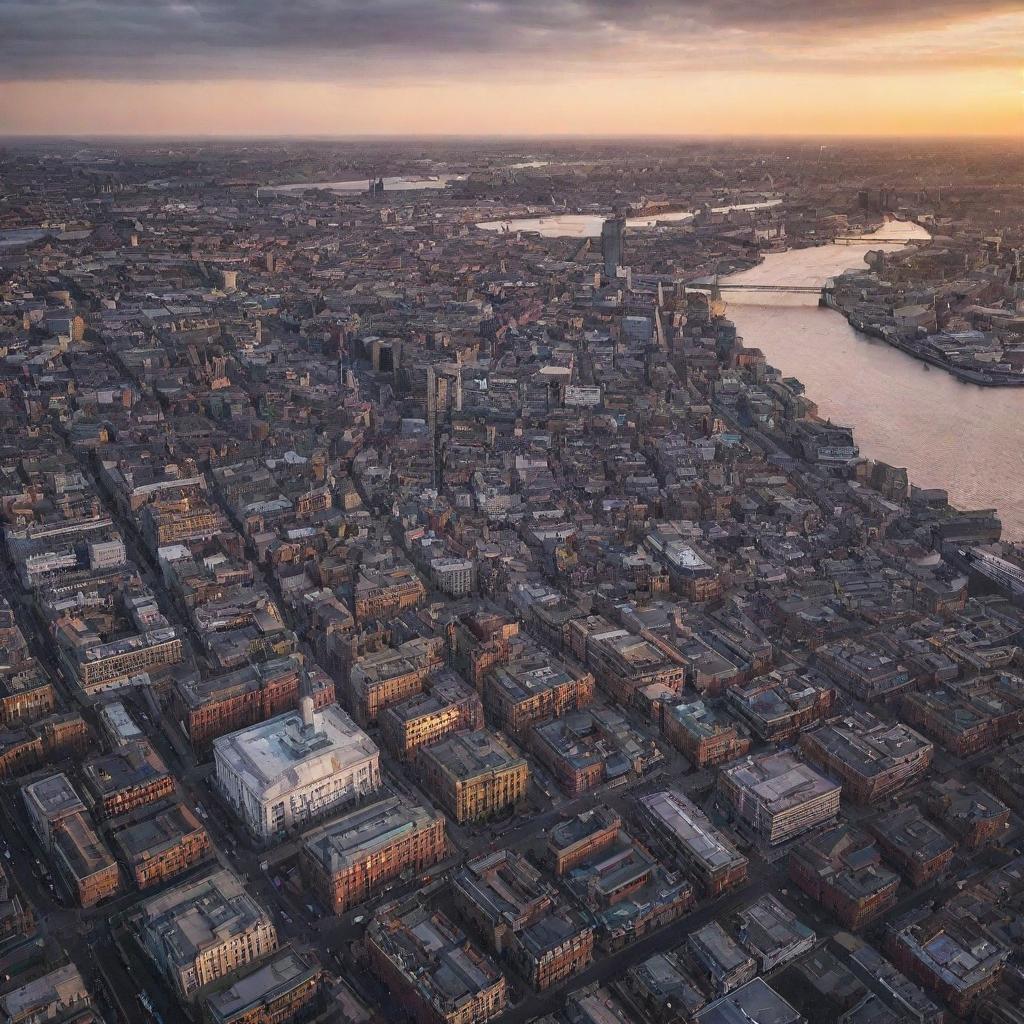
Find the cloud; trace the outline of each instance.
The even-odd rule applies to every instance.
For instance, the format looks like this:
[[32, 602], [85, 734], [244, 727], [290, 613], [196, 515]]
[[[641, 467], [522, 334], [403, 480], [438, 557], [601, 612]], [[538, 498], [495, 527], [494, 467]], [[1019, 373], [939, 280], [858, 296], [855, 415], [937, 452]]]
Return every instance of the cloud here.
[[[948, 54], [952, 59], [988, 63], [1017, 62], [1020, 34], [1012, 31], [973, 48], [970, 27], [1021, 10], [1020, 0], [852, 0], [840, 3], [823, 0], [169, 0], [0, 0], [0, 79], [178, 79], [262, 75], [300, 80], [452, 73], [453, 68], [500, 67], [512, 71], [544, 65], [547, 70], [648, 65], [652, 67], [771, 66], [790, 60], [825, 63], [871, 61], [870, 40], [924, 32], [930, 43], [909, 46], [905, 60], [927, 62]], [[846, 57], [849, 46], [862, 56]]]

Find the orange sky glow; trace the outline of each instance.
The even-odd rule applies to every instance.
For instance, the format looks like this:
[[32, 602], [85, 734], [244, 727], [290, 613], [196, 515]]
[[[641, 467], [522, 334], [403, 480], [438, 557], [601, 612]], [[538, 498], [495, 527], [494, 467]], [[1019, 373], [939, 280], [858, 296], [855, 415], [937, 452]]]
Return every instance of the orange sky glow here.
[[567, 34], [565, 53], [550, 30], [538, 36], [533, 25], [518, 26], [507, 48], [489, 35], [463, 41], [456, 28], [417, 51], [414, 40], [369, 35], [363, 48], [347, 47], [344, 35], [316, 46], [306, 37], [281, 48], [260, 37], [213, 52], [184, 36], [150, 59], [144, 38], [123, 41], [127, 56], [106, 56], [100, 43], [87, 44], [80, 63], [73, 38], [33, 58], [31, 47], [0, 72], [0, 134], [251, 135], [538, 135], [987, 135], [1024, 136], [1024, 10], [981, 2], [944, 20], [931, 17], [861, 31], [845, 23], [820, 31], [802, 21], [782, 30], [747, 21], [689, 28], [670, 13], [653, 13], [651, 25], [605, 24], [582, 40]]

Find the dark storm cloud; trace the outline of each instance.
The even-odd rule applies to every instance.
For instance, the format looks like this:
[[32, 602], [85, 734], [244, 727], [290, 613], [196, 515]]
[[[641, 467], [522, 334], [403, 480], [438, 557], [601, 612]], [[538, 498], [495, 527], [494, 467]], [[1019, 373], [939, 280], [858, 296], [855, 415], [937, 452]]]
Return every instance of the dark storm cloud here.
[[179, 78], [250, 73], [278, 74], [295, 78], [318, 78], [409, 69], [421, 62], [437, 67], [473, 57], [516, 60], [537, 56], [578, 60], [598, 52], [607, 54], [620, 44], [705, 42], [712, 47], [723, 32], [756, 38], [776, 31], [804, 39], [947, 23], [951, 20], [1021, 9], [1021, 0], [687, 0], [190, 0], [0, 0], [0, 78]]

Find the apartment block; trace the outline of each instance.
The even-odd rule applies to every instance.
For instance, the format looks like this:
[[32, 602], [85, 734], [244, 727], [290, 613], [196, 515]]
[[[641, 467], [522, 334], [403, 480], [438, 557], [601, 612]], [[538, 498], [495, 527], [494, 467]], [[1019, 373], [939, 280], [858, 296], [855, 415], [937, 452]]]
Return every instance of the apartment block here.
[[459, 929], [440, 911], [432, 912], [414, 899], [406, 902], [392, 902], [379, 909], [368, 927], [366, 939], [370, 962], [377, 975], [418, 1024], [482, 1024], [503, 1012], [508, 1004], [507, 980], [490, 959], [473, 945]]
[[890, 928], [887, 943], [887, 951], [898, 968], [908, 976], [939, 996], [961, 1017], [969, 1016], [981, 996], [996, 985], [1011, 954], [1010, 949], [1005, 946], [972, 915], [964, 913], [947, 913], [943, 909], [929, 915], [927, 909], [907, 923]]
[[542, 990], [577, 973], [591, 962], [593, 949], [593, 932], [578, 912], [565, 905], [555, 888], [521, 854], [501, 850], [471, 859], [454, 877], [453, 890], [455, 904], [462, 916], [475, 924], [494, 953], [508, 956], [535, 989]]
[[561, 717], [534, 727], [531, 746], [538, 759], [552, 775], [560, 787], [571, 796], [577, 796], [603, 783], [623, 782], [630, 777], [643, 776], [665, 759], [653, 740], [631, 727], [623, 715], [611, 708], [604, 707], [569, 713]]
[[698, 768], [712, 767], [745, 755], [750, 747], [749, 739], [740, 735], [735, 721], [703, 700], [690, 701], [669, 701], [660, 703], [660, 722], [663, 735]]
[[386, 648], [363, 656], [352, 665], [349, 675], [349, 700], [355, 719], [364, 726], [375, 722], [382, 711], [422, 692], [424, 681], [431, 670], [440, 664], [442, 641], [436, 640], [432, 645], [418, 639], [410, 641], [398, 648]]
[[790, 851], [788, 865], [790, 878], [805, 892], [836, 917], [844, 927], [856, 930], [888, 911], [896, 902], [900, 877], [883, 864], [879, 850], [871, 837], [848, 825], [840, 825], [809, 837]]
[[586, 708], [593, 700], [594, 680], [591, 674], [553, 659], [551, 655], [529, 643], [513, 650], [512, 659], [505, 664], [495, 666], [485, 675], [483, 697], [485, 710], [492, 721], [507, 734], [521, 742], [528, 740], [531, 727], [548, 719]]
[[598, 855], [616, 842], [622, 823], [618, 815], [608, 807], [600, 805], [591, 810], [585, 811], [553, 827], [550, 831], [547, 844], [546, 859], [556, 876], [561, 877], [583, 862]]
[[529, 778], [528, 763], [496, 734], [485, 730], [456, 732], [431, 745], [420, 748], [418, 762], [425, 786], [458, 823], [483, 819], [512, 808], [525, 797]]
[[170, 797], [174, 792], [174, 780], [160, 757], [148, 741], [143, 739], [126, 744], [110, 753], [91, 758], [82, 765], [82, 772], [86, 791], [98, 815], [108, 819], [128, 813], [139, 807]]
[[73, 898], [81, 907], [90, 907], [117, 893], [120, 888], [120, 873], [117, 863], [84, 814], [77, 812], [63, 817], [53, 829], [52, 840], [52, 857], [60, 875]]
[[689, 875], [695, 879], [707, 895], [715, 896], [746, 881], [748, 864], [747, 858], [740, 854], [722, 831], [714, 826], [701, 810], [679, 791], [665, 790], [637, 796], [637, 804], [643, 822], [662, 850], [680, 863]]
[[301, 857], [302, 870], [312, 889], [334, 913], [339, 914], [369, 898], [407, 871], [420, 872], [443, 859], [447, 853], [444, 816], [410, 803], [402, 797], [389, 795], [374, 803], [336, 819], [304, 836]]
[[953, 776], [945, 780], [933, 782], [929, 788], [927, 798], [928, 811], [959, 838], [970, 849], [977, 849], [989, 842], [1002, 836], [1009, 824], [1010, 810], [1001, 800], [973, 781], [963, 781]]
[[719, 790], [738, 820], [768, 845], [777, 845], [833, 820], [839, 809], [841, 787], [813, 770], [788, 750], [758, 755], [751, 755], [721, 770], [718, 780]]
[[358, 622], [386, 620], [394, 617], [404, 610], [420, 604], [427, 596], [426, 588], [411, 566], [399, 565], [389, 569], [364, 568], [360, 570], [354, 589], [354, 615]]
[[969, 756], [994, 747], [1007, 737], [1024, 729], [1024, 679], [1012, 674], [998, 673], [949, 684], [937, 690], [911, 694], [903, 701], [903, 713], [908, 720], [921, 728], [947, 749], [961, 757]]
[[[216, 738], [262, 722], [298, 708], [304, 666], [294, 657], [284, 657], [251, 664], [234, 671], [203, 680], [193, 675], [177, 680], [174, 689], [174, 708], [193, 747], [199, 753], [206, 753]], [[334, 682], [320, 669], [312, 665], [305, 674], [316, 709], [321, 710], [335, 701]]]
[[843, 795], [857, 804], [870, 804], [884, 799], [921, 777], [930, 765], [934, 750], [933, 745], [916, 731], [898, 722], [893, 724], [883, 722], [868, 712], [856, 712], [800, 734], [799, 749], [807, 759], [843, 781]]
[[132, 919], [139, 942], [182, 999], [190, 1003], [203, 987], [273, 952], [278, 946], [276, 931], [270, 917], [246, 892], [239, 879], [228, 870], [218, 870], [202, 878], [185, 883], [151, 898], [142, 904]]
[[915, 805], [905, 805], [871, 820], [869, 827], [886, 857], [900, 870], [912, 885], [919, 886], [927, 883], [945, 871], [954, 855], [955, 845], [940, 829], [923, 816]]
[[483, 706], [479, 695], [450, 669], [432, 673], [426, 680], [427, 691], [387, 708], [380, 714], [379, 724], [384, 744], [393, 755], [403, 760], [411, 760], [421, 746], [434, 742], [455, 731], [482, 729], [484, 724]]
[[213, 856], [213, 847], [208, 833], [189, 807], [183, 803], [166, 802], [158, 806], [144, 807], [112, 824], [111, 841], [121, 861], [139, 889], [145, 889], [168, 880], [202, 863]]
[[754, 679], [743, 685], [730, 688], [727, 693], [728, 705], [735, 715], [761, 740], [778, 744], [789, 742], [797, 736], [801, 729], [828, 716], [835, 702], [835, 690], [828, 685], [825, 678], [806, 673], [778, 671]]
[[203, 1002], [206, 1017], [211, 1024], [290, 1024], [306, 1019], [317, 1010], [321, 995], [323, 972], [319, 963], [310, 955], [286, 947], [281, 949], [260, 966], [232, 980], [229, 985], [210, 994]]

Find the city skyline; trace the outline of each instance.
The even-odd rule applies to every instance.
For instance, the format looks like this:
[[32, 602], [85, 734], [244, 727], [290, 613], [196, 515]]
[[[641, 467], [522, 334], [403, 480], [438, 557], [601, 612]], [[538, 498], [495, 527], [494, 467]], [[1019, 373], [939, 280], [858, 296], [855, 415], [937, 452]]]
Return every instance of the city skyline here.
[[[1018, 2], [903, 3], [898, 11], [874, 0], [834, 7], [795, 0], [764, 10], [753, 4], [647, 0], [633, 3], [400, 0], [369, 6], [342, 0], [309, 0], [287, 7], [232, 0], [173, 3], [47, 1], [0, 3], [0, 134], [308, 136], [382, 135], [501, 136], [651, 136], [786, 135], [844, 136], [1017, 135], [1024, 124], [1021, 69], [1024, 14]], [[69, 59], [55, 60], [55, 39], [75, 40]]]

